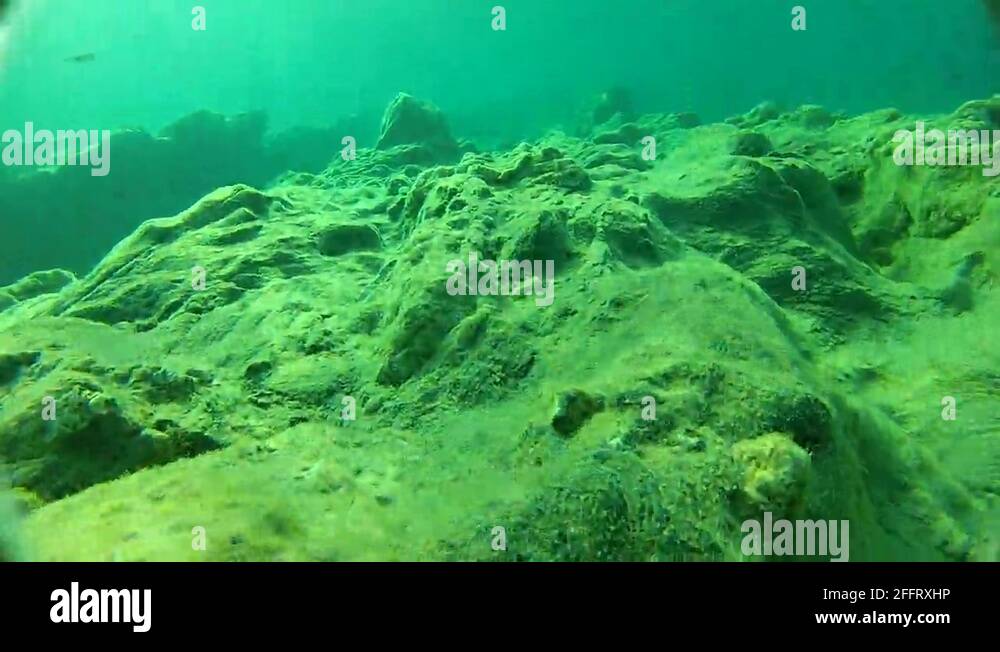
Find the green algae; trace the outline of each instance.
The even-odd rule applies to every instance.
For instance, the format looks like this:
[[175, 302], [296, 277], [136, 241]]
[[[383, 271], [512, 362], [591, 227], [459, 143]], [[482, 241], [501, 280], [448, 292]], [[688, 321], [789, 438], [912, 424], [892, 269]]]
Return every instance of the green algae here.
[[[739, 560], [740, 522], [769, 509], [793, 517], [851, 520], [851, 560], [996, 560], [1000, 444], [995, 412], [997, 352], [988, 339], [1000, 308], [992, 289], [997, 260], [996, 186], [976, 171], [892, 166], [891, 136], [916, 118], [889, 111], [848, 117], [809, 106], [790, 111], [765, 106], [723, 123], [702, 125], [685, 115], [629, 115], [611, 94], [601, 99], [577, 137], [558, 133], [502, 151], [462, 150], [436, 108], [404, 96], [387, 110], [381, 144], [314, 174], [285, 176], [256, 188], [243, 184], [217, 189], [175, 217], [146, 221], [79, 279], [60, 271], [34, 276], [0, 290], [0, 429], [0, 459], [28, 506], [22, 534], [30, 557], [51, 560]], [[489, 259], [556, 260], [555, 303], [544, 309], [525, 296], [452, 296], [446, 291], [447, 263], [474, 251]], [[980, 118], [996, 97], [932, 119], [944, 125]], [[55, 397], [61, 415], [52, 423], [38, 417], [45, 396]], [[958, 396], [959, 419], [941, 419], [944, 396]], [[657, 137], [657, 160], [641, 158], [643, 134]], [[796, 265], [807, 270], [806, 292], [791, 284]], [[495, 527], [506, 531], [506, 550], [490, 548]], [[195, 527], [208, 533], [204, 550], [191, 546]], [[192, 283], [195, 268], [204, 270], [204, 287]]]

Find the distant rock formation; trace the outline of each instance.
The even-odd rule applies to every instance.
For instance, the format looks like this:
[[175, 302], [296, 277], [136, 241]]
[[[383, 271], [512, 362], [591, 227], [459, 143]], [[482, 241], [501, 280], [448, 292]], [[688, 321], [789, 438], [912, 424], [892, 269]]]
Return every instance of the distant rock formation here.
[[583, 108], [576, 129], [577, 134], [583, 136], [595, 131], [605, 131], [616, 128], [636, 118], [631, 95], [627, 90], [621, 87], [612, 87], [587, 101]]
[[163, 129], [157, 137], [138, 129], [115, 130], [111, 137], [111, 174], [93, 181], [85, 167], [29, 168], [0, 167], [0, 211], [5, 223], [0, 245], [0, 284], [11, 282], [34, 271], [61, 267], [83, 275], [120, 240], [146, 220], [176, 214], [218, 187], [241, 183], [262, 187], [284, 171], [319, 173], [339, 154], [343, 135], [358, 134], [365, 128], [360, 118], [347, 119], [329, 127], [298, 127], [267, 137], [266, 115], [257, 112], [228, 117], [207, 111], [200, 111], [184, 117]]
[[401, 92], [389, 105], [384, 113], [376, 149], [384, 149], [402, 145], [414, 145], [426, 147], [445, 155], [453, 154], [458, 151], [458, 144], [451, 134], [445, 116], [436, 106]]
[[591, 119], [595, 125], [603, 124], [618, 115], [624, 120], [631, 120], [634, 116], [634, 112], [631, 94], [625, 89], [621, 87], [613, 87], [603, 93], [596, 99], [591, 111]]

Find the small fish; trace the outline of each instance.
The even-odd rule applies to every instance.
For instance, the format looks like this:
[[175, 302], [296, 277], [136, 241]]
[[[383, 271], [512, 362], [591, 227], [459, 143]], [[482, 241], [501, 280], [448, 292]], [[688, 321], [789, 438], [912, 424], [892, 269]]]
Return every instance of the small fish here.
[[[85, 63], [94, 61], [96, 58], [96, 54], [92, 53], [87, 53], [69, 57], [65, 59], [66, 62], [77, 63]], [[0, 0], [1, 3], [4, 0]]]

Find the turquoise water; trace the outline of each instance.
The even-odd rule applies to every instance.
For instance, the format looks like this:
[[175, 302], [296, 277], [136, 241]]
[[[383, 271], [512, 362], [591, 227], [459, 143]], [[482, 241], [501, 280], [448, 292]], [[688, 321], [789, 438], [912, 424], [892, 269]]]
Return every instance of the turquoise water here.
[[[230, 114], [262, 108], [275, 128], [304, 124], [329, 124], [346, 114], [381, 110], [399, 90], [436, 102], [463, 136], [536, 132], [568, 120], [573, 103], [615, 84], [631, 89], [638, 110], [694, 111], [707, 120], [721, 119], [769, 99], [792, 106], [808, 102], [854, 113], [892, 106], [908, 112], [946, 112], [971, 97], [985, 97], [997, 91], [998, 54], [980, 0], [821, 0], [808, 3], [806, 32], [790, 30], [792, 2], [781, 0], [509, 0], [286, 0], [206, 0], [207, 31], [191, 30], [191, 0], [23, 0], [15, 7], [0, 89], [0, 124], [38, 123], [105, 127], [140, 126], [155, 130], [198, 108]], [[504, 5], [509, 21], [506, 32], [491, 31], [491, 7]], [[66, 59], [92, 53], [93, 60], [77, 64]]]

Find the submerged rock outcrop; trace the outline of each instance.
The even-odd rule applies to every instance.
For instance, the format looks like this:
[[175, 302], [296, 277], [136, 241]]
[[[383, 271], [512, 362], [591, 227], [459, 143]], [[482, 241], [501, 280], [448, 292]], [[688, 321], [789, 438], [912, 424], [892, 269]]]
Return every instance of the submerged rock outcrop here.
[[110, 135], [109, 175], [94, 181], [87, 167], [19, 168], [0, 167], [0, 213], [4, 221], [0, 249], [0, 283], [10, 283], [28, 273], [58, 266], [81, 275], [97, 264], [109, 249], [147, 220], [175, 214], [217, 187], [239, 183], [263, 187], [285, 172], [318, 173], [340, 152], [345, 134], [361, 138], [372, 128], [359, 118], [346, 119], [325, 128], [294, 128], [268, 136], [266, 116], [259, 112], [229, 117], [201, 110], [172, 123], [155, 135], [136, 129], [116, 130]]
[[457, 150], [457, 143], [451, 135], [445, 116], [436, 106], [401, 92], [391, 103], [384, 114], [376, 147], [378, 149], [385, 149], [402, 145], [420, 145], [436, 150], [450, 151]]
[[[986, 336], [1000, 309], [992, 287], [997, 267], [999, 196], [995, 182], [972, 168], [905, 168], [893, 164], [892, 135], [917, 119], [889, 111], [848, 118], [810, 107], [787, 111], [765, 105], [725, 123], [701, 125], [693, 115], [615, 115], [579, 138], [557, 134], [501, 152], [461, 152], [439, 110], [402, 95], [387, 110], [379, 143], [316, 174], [289, 175], [264, 190], [241, 184], [217, 189], [175, 217], [146, 221], [80, 278], [55, 270], [0, 288], [0, 468], [34, 508], [24, 523], [24, 541], [39, 559], [490, 559], [563, 560], [740, 559], [740, 521], [770, 510], [779, 518], [850, 519], [850, 559], [995, 559], [1000, 458], [995, 406], [997, 355]], [[921, 117], [942, 126], [989, 119], [966, 108], [953, 115]], [[507, 550], [491, 550], [490, 531], [505, 527]], [[944, 398], [958, 397], [958, 418], [941, 418]], [[208, 547], [193, 549], [191, 531], [206, 530]]]

